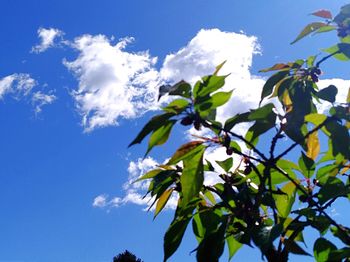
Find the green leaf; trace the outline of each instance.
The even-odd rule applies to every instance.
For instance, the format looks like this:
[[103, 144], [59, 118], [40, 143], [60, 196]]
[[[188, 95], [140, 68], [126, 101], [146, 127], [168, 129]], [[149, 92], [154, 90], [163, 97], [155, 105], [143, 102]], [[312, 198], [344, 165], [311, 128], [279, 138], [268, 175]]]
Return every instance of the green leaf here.
[[226, 238], [227, 244], [229, 251], [229, 261], [230, 261], [237, 251], [241, 248], [243, 244], [239, 242], [235, 239], [233, 235], [231, 235]]
[[173, 155], [169, 161], [168, 161], [167, 165], [173, 165], [187, 158], [189, 158], [201, 151], [206, 147], [204, 146], [203, 145], [203, 141], [192, 141], [183, 145], [179, 148], [177, 150]]
[[313, 249], [314, 251], [314, 255], [317, 262], [326, 262], [331, 260], [330, 253], [335, 250], [337, 250], [337, 247], [332, 243], [324, 238], [320, 237], [322, 238], [319, 238], [315, 241]]
[[350, 159], [350, 138], [348, 130], [346, 127], [334, 121], [329, 121], [331, 122], [326, 123], [325, 127], [330, 134], [330, 139], [332, 143], [333, 154], [335, 157], [338, 153], [339, 154], [343, 155], [346, 159]]
[[276, 84], [280, 82], [282, 80], [287, 76], [289, 72], [287, 71], [280, 71], [270, 77], [265, 83], [262, 90], [260, 104], [264, 98], [272, 94], [274, 88]]
[[346, 4], [348, 5], [343, 6], [341, 9], [340, 13], [335, 17], [333, 21], [337, 23], [338, 25], [342, 25], [345, 20], [349, 18], [350, 14], [350, 4]]
[[189, 158], [185, 158], [183, 161], [183, 169], [181, 177], [180, 175], [180, 180], [182, 191], [183, 198], [182, 200], [184, 207], [196, 197], [198, 197], [200, 191], [202, 187], [204, 179], [203, 168], [203, 155], [205, 151], [205, 147], [201, 147], [201, 150], [198, 151]]
[[226, 62], [226, 60], [224, 61], [220, 64], [217, 66], [216, 65], [216, 69], [214, 73], [212, 74], [216, 76], [217, 76], [217, 75]]
[[217, 164], [226, 172], [227, 172], [232, 168], [233, 162], [233, 158], [231, 157], [227, 158], [226, 160], [222, 161], [216, 161]]
[[273, 245], [273, 241], [278, 237], [279, 237], [283, 230], [283, 225], [279, 224], [272, 226], [267, 226], [257, 227], [253, 229], [253, 240], [255, 245], [259, 247], [261, 251], [265, 254], [271, 249]]
[[315, 170], [315, 164], [314, 160], [305, 155], [303, 151], [302, 154], [298, 161], [299, 166], [302, 171], [302, 175], [303, 173], [304, 177], [309, 178], [313, 175], [313, 173]]
[[165, 107], [164, 106], [163, 110], [170, 113], [179, 114], [185, 110], [188, 106], [189, 105], [189, 101], [185, 99], [178, 99], [174, 100]]
[[350, 44], [348, 43], [340, 43], [336, 45], [322, 50], [323, 51], [330, 54], [334, 54], [333, 57], [341, 61], [346, 61], [350, 60]]
[[160, 169], [154, 169], [147, 172], [147, 173], [143, 175], [133, 182], [134, 183], [138, 182], [143, 180], [152, 178], [159, 174], [160, 172], [164, 172], [164, 170]]
[[245, 139], [254, 145], [256, 145], [258, 141], [259, 136], [274, 127], [276, 122], [276, 115], [273, 111], [272, 108], [274, 107], [273, 104], [268, 104], [256, 110], [253, 110], [249, 115], [249, 120], [256, 120], [256, 122], [251, 126], [246, 134]]
[[[314, 124], [316, 126], [320, 126], [322, 124], [327, 120], [327, 116], [323, 114], [313, 113], [312, 113], [305, 116], [305, 121]], [[320, 129], [328, 136], [330, 136], [330, 133], [324, 128]]]
[[135, 144], [141, 143], [143, 139], [153, 131], [156, 130], [165, 124], [163, 123], [175, 115], [174, 113], [166, 113], [164, 114], [155, 116], [146, 124], [137, 136], [129, 145], [129, 147]]
[[167, 120], [167, 121], [163, 123], [163, 125], [153, 132], [151, 136], [150, 137], [147, 151], [145, 155], [146, 156], [151, 150], [154, 146], [156, 146], [164, 144], [168, 139], [173, 126], [176, 122], [176, 120]]
[[250, 113], [246, 112], [248, 113], [239, 114], [235, 115], [236, 116], [230, 118], [226, 120], [224, 127], [224, 129], [228, 131], [232, 129], [235, 125], [243, 122], [247, 122], [251, 120], [248, 120]]
[[196, 99], [199, 97], [204, 97], [216, 91], [222, 87], [225, 83], [225, 78], [228, 76], [222, 76], [210, 75], [202, 78], [202, 81], [198, 81], [195, 85], [193, 90], [194, 98]]
[[272, 117], [276, 114], [273, 111], [274, 105], [271, 103], [269, 103], [255, 110], [252, 110], [249, 115], [248, 119], [251, 121], [258, 120], [265, 120], [268, 122], [266, 119], [269, 118], [274, 118]]
[[321, 179], [328, 176], [334, 176], [338, 173], [339, 169], [339, 167], [338, 165], [330, 164], [331, 165], [326, 165], [319, 168], [316, 173], [316, 179], [320, 180]]
[[327, 201], [336, 197], [342, 197], [340, 196], [346, 197], [346, 195], [350, 193], [350, 189], [344, 185], [344, 183], [339, 179], [335, 177], [329, 177], [326, 182], [327, 183], [323, 184], [320, 190], [317, 195], [320, 204], [322, 205], [326, 203]]
[[200, 99], [195, 102], [195, 108], [198, 113], [203, 117], [207, 116], [211, 112], [218, 107], [222, 106], [223, 105], [228, 102], [232, 94], [232, 90], [228, 92], [218, 92], [214, 94], [211, 96], [205, 97]]
[[338, 93], [338, 88], [333, 85], [331, 85], [327, 87], [322, 89], [318, 92], [316, 94], [317, 97], [319, 98], [330, 102], [333, 103], [335, 102], [337, 93]]
[[222, 215], [217, 210], [210, 208], [204, 207], [200, 207], [197, 212], [193, 217], [192, 223], [193, 231], [199, 243], [207, 236], [216, 231], [219, 224], [220, 224]]
[[308, 24], [297, 37], [291, 44], [293, 44], [295, 43], [306, 36], [313, 32], [314, 32], [320, 28], [327, 26], [327, 24], [322, 22], [314, 22], [309, 24]]
[[281, 190], [286, 194], [278, 195], [274, 195], [274, 197], [277, 209], [281, 217], [286, 218], [287, 218], [291, 211], [293, 205], [295, 201], [296, 191], [296, 187], [293, 182], [289, 182], [283, 186]]
[[176, 251], [180, 244], [188, 224], [190, 220], [189, 218], [183, 218], [185, 219], [174, 220], [169, 227], [164, 237], [164, 261], [165, 261]]
[[208, 235], [202, 240], [197, 249], [197, 252], [196, 257], [197, 261], [211, 261], [213, 262], [218, 261], [224, 250], [225, 240], [224, 236], [225, 234], [227, 221], [223, 221], [217, 230]]
[[186, 98], [190, 98], [191, 96], [191, 85], [183, 80], [181, 80], [181, 81], [172, 86], [168, 85], [164, 85], [160, 87], [159, 92], [158, 100], [164, 95], [168, 93], [170, 95], [176, 95], [181, 96]]
[[160, 213], [165, 206], [169, 199], [171, 195], [174, 190], [174, 188], [170, 188], [165, 191], [164, 191], [162, 195], [158, 198], [155, 210], [154, 218]]

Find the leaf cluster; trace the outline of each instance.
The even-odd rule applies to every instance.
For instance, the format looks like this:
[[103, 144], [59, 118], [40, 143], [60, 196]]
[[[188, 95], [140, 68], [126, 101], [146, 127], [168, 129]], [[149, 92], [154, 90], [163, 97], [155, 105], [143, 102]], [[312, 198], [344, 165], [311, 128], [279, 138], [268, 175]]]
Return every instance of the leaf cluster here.
[[[335, 17], [328, 10], [321, 10], [311, 14], [326, 20], [307, 25], [293, 43], [312, 33], [337, 32], [340, 42], [333, 47], [323, 50], [327, 55], [320, 59], [315, 56], [286, 63], [279, 63], [260, 72], [272, 72], [262, 89], [259, 107], [233, 116], [222, 122], [216, 121], [216, 110], [227, 103], [236, 93], [220, 91], [228, 75], [218, 75], [224, 63], [220, 64], [213, 74], [204, 77], [192, 86], [184, 81], [160, 87], [160, 96], [167, 95], [175, 98], [162, 109], [162, 113], [152, 118], [144, 127], [130, 145], [139, 144], [149, 135], [147, 154], [155, 147], [166, 143], [174, 126], [178, 124], [209, 131], [207, 135], [181, 145], [164, 165], [160, 165], [142, 176], [138, 180], [150, 179], [148, 192], [155, 200], [155, 217], [161, 212], [172, 195], [177, 196], [178, 201], [173, 220], [164, 236], [164, 261], [171, 257], [180, 245], [184, 234], [190, 223], [198, 244], [194, 251], [198, 261], [218, 261], [227, 244], [230, 260], [243, 245], [257, 246], [268, 261], [287, 261], [289, 254], [310, 255], [302, 248], [304, 231], [309, 228], [318, 231], [321, 236], [314, 242], [314, 256], [317, 261], [341, 261], [350, 257], [350, 228], [336, 222], [329, 214], [330, 206], [340, 198], [350, 199], [350, 135], [350, 90], [346, 101], [336, 104], [337, 87], [333, 85], [320, 89], [317, 84], [321, 73], [321, 64], [332, 57], [344, 61], [350, 59], [350, 4], [343, 7]], [[206, 159], [208, 150], [221, 147], [226, 149], [227, 158], [223, 161]], [[244, 136], [235, 132], [235, 127], [242, 123], [250, 123], [250, 127]], [[204, 178], [206, 173], [217, 177], [219, 182], [213, 185], [204, 185]], [[321, 113], [316, 106], [320, 103], [330, 103], [330, 110]], [[336, 247], [326, 236], [327, 232], [342, 243], [343, 247]], [[260, 150], [259, 141], [263, 137], [272, 141]], [[292, 152], [297, 155], [296, 160], [290, 157]]]

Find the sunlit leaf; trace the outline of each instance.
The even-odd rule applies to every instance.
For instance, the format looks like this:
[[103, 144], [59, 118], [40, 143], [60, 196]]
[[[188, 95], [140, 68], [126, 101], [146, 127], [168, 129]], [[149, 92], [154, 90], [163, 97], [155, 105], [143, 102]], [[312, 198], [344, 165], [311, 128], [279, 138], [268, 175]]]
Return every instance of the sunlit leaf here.
[[156, 207], [155, 210], [154, 218], [160, 213], [165, 206], [171, 195], [174, 190], [174, 188], [169, 188], [168, 190], [164, 191], [162, 195], [161, 195], [157, 201]]
[[319, 154], [320, 150], [320, 144], [318, 136], [318, 132], [312, 132], [307, 139], [307, 151], [306, 155], [310, 158], [314, 160], [316, 159]]
[[161, 127], [154, 131], [150, 137], [148, 147], [146, 154], [147, 155], [151, 150], [154, 146], [161, 145], [165, 143], [167, 141], [173, 126], [176, 122], [176, 120], [167, 120], [169, 121], [165, 121]]
[[230, 261], [235, 254], [242, 246], [243, 244], [239, 242], [235, 239], [233, 235], [231, 235], [226, 238], [226, 239], [229, 251], [229, 259]]
[[216, 162], [220, 167], [224, 169], [224, 171], [228, 172], [231, 168], [233, 164], [233, 158], [231, 157], [227, 158], [226, 160], [220, 161], [216, 161]]
[[295, 43], [306, 36], [322, 27], [327, 26], [327, 24], [322, 22], [313, 22], [315, 23], [308, 24], [297, 37], [291, 44], [293, 44]]
[[129, 147], [135, 144], [141, 143], [144, 138], [148, 135], [155, 130], [156, 130], [161, 127], [164, 123], [164, 122], [175, 115], [174, 113], [166, 113], [164, 114], [155, 116], [146, 124], [137, 136], [129, 145]]
[[180, 177], [183, 198], [182, 200], [184, 207], [194, 198], [198, 196], [204, 181], [203, 166], [203, 155], [206, 147], [201, 147], [201, 150], [198, 151], [189, 158], [185, 158], [183, 161], [183, 169], [182, 174]]
[[293, 182], [288, 182], [287, 184], [282, 187], [281, 191], [285, 193], [286, 194], [278, 195], [274, 195], [274, 197], [277, 209], [281, 217], [287, 218], [291, 210], [295, 200], [296, 188], [296, 187]]

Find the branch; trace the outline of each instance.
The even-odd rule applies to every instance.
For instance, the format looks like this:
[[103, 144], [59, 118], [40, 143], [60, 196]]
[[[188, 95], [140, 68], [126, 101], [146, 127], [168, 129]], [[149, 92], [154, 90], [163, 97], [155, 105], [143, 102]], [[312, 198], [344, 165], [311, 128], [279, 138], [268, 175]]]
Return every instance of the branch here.
[[319, 125], [315, 127], [315, 128], [311, 130], [302, 138], [295, 142], [290, 146], [283, 152], [275, 158], [275, 161], [277, 161], [283, 157], [287, 154], [303, 141], [307, 139], [311, 134], [317, 131], [322, 128], [326, 124], [331, 121], [336, 120], [336, 118], [332, 116], [333, 117], [329, 117]]
[[340, 50], [337, 51], [328, 55], [324, 57], [319, 61], [316, 63], [316, 64], [317, 69], [320, 65], [322, 63], [331, 57], [341, 52], [340, 51]]
[[229, 130], [225, 130], [225, 129], [219, 126], [203, 120], [202, 122], [203, 126], [210, 128], [211, 127], [219, 130], [226, 133], [230, 134], [231, 136], [236, 138], [244, 142], [250, 147], [251, 147], [254, 152], [261, 157], [264, 161], [268, 161], [267, 157], [253, 145], [250, 141], [246, 140], [243, 136], [237, 134]]

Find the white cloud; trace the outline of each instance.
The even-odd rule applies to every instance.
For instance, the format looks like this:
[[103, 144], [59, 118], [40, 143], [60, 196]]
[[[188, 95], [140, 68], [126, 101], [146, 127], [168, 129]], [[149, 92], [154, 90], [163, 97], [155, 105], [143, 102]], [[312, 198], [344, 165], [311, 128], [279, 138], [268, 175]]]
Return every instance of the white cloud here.
[[2, 98], [7, 94], [11, 94], [16, 98], [20, 98], [29, 94], [33, 88], [37, 84], [35, 80], [28, 74], [21, 74], [23, 73], [17, 74], [18, 73], [6, 76], [1, 79], [0, 80], [0, 98]]
[[53, 28], [47, 28], [49, 29], [43, 28], [39, 28], [37, 32], [39, 37], [41, 41], [41, 43], [33, 47], [31, 51], [35, 53], [40, 53], [45, 51], [49, 48], [54, 47], [57, 43], [54, 41], [58, 38], [62, 37], [64, 34], [61, 30]]
[[52, 90], [49, 94], [46, 94], [41, 91], [36, 91], [38, 92], [34, 92], [32, 96], [32, 103], [35, 107], [35, 113], [39, 113], [42, 111], [42, 107], [45, 105], [53, 103], [56, 99], [56, 96], [52, 94]]
[[98, 127], [102, 127], [110, 125], [117, 125], [120, 118], [132, 118], [139, 117], [146, 111], [154, 108], [157, 92], [156, 88], [158, 85], [158, 73], [153, 67], [158, 59], [150, 56], [148, 52], [144, 52], [132, 53], [125, 51], [126, 46], [134, 39], [130, 38], [123, 39], [118, 43], [113, 45], [109, 39], [102, 35], [93, 36], [89, 35], [84, 35], [75, 39], [73, 45], [75, 49], [79, 52], [78, 58], [73, 61], [64, 61], [64, 65], [75, 74], [79, 82], [78, 88], [72, 92], [72, 94], [76, 102], [77, 107], [83, 118], [82, 123], [86, 131], [90, 131]]
[[96, 197], [95, 198], [92, 205], [95, 207], [105, 207], [107, 203], [107, 197], [109, 196], [105, 195], [100, 195]]
[[2, 99], [7, 95], [11, 95], [14, 99], [19, 100], [23, 99], [31, 101], [31, 102], [35, 109], [34, 109], [36, 113], [41, 112], [41, 107], [45, 105], [53, 102], [57, 97], [51, 93], [54, 91], [49, 91], [48, 95], [42, 91], [38, 90], [39, 91], [34, 91], [35, 88], [37, 88], [38, 84], [36, 80], [32, 78], [29, 74], [20, 73], [16, 73], [4, 77], [0, 79], [0, 99]]

